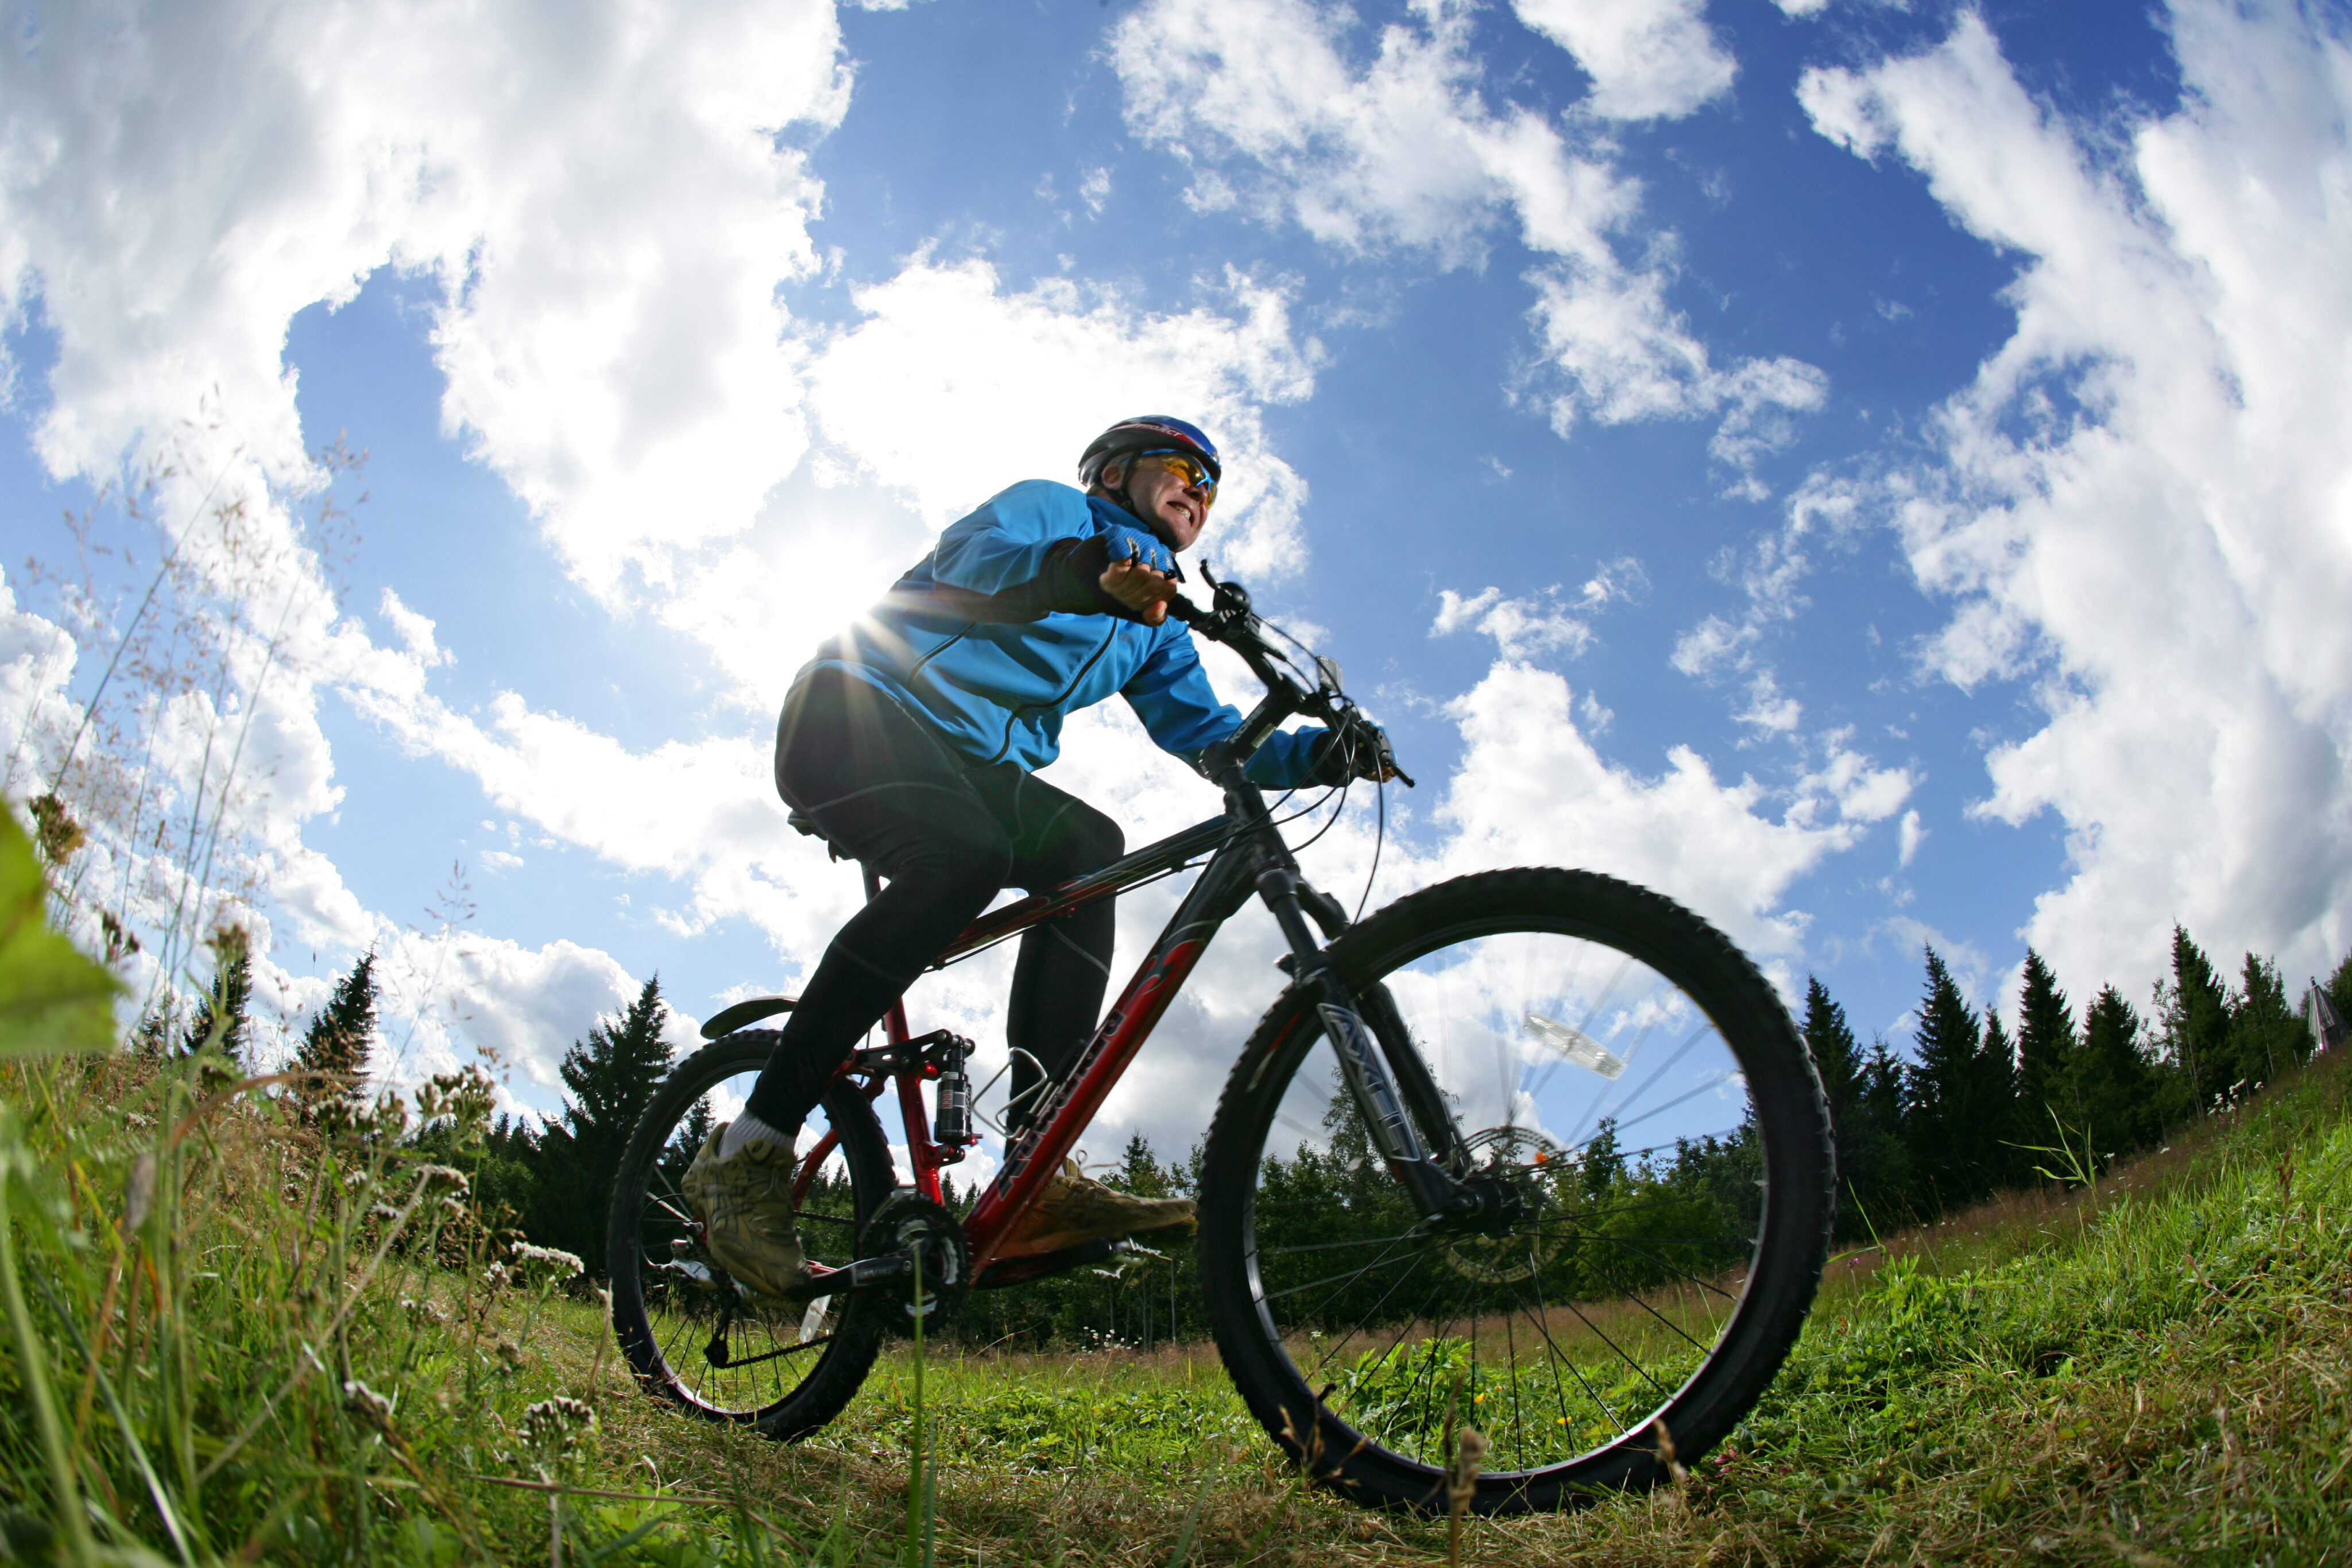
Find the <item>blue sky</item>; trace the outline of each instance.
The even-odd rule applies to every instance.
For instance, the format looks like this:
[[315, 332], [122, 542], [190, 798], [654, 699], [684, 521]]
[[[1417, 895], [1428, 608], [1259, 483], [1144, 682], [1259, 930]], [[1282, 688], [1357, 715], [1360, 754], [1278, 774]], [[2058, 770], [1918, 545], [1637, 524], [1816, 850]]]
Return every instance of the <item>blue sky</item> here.
[[[104, 656], [68, 650], [56, 586], [21, 565], [71, 555], [57, 514], [163, 446], [247, 508], [243, 556], [191, 537], [205, 603], [244, 596], [283, 617], [218, 631], [234, 673], [218, 714], [164, 708], [162, 787], [191, 800], [205, 723], [246, 735], [208, 918], [247, 924], [265, 946], [265, 1002], [298, 1018], [362, 948], [383, 953], [404, 1076], [495, 1048], [520, 1104], [545, 1109], [561, 1050], [656, 970], [685, 1016], [793, 981], [856, 898], [855, 876], [786, 831], [765, 774], [774, 710], [796, 666], [967, 507], [1016, 478], [1066, 476], [1092, 430], [1137, 411], [1196, 417], [1229, 448], [1227, 489], [1201, 552], [1342, 660], [1423, 787], [1395, 798], [1376, 901], [1454, 872], [1523, 862], [1597, 865], [1676, 894], [1733, 932], [1787, 988], [1817, 972], [1864, 1028], [1899, 1039], [1932, 940], [1981, 998], [2010, 995], [2028, 941], [2081, 998], [2109, 980], [2144, 998], [2177, 919], [2221, 954], [2276, 953], [2294, 985], [2352, 944], [2352, 518], [2347, 16], [2340, 5], [1818, 0], [1441, 0], [1345, 7], [1306, 0], [700, 5], [649, 28], [621, 5], [389, 4], [310, 16], [221, 0], [192, 7], [49, 5], [13, 14], [0, 154], [5, 714], [16, 779], [56, 766]], [[1235, 927], [1195, 1003], [1108, 1116], [1188, 1143], [1246, 1022], [1272, 995], [1266, 936]], [[1115, 712], [1076, 726], [1055, 779], [1126, 819], [1131, 842], [1206, 814], [1213, 798]], [[362, 542], [332, 562], [301, 548], [309, 452], [342, 433], [370, 461], [339, 484]], [[124, 912], [155, 930], [174, 861], [92, 808]], [[929, 983], [922, 1005], [997, 1046], [1002, 973], [984, 963]], [[1372, 821], [1360, 799], [1310, 864], [1352, 902], [1370, 867]], [[153, 559], [152, 526], [108, 513], [104, 536]], [[201, 486], [175, 481], [158, 498], [165, 520], [202, 514]], [[121, 613], [146, 580], [111, 561], [102, 580]], [[1159, 892], [1134, 900], [1126, 953], [1166, 910]]]

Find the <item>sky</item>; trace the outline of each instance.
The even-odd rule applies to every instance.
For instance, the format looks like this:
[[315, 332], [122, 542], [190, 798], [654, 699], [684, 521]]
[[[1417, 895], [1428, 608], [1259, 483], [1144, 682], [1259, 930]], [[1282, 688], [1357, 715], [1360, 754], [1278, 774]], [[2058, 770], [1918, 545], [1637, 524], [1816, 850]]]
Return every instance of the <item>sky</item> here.
[[[551, 1110], [562, 1052], [658, 973], [681, 1040], [730, 999], [793, 988], [861, 888], [786, 824], [769, 774], [774, 716], [798, 666], [973, 505], [1021, 478], [1069, 478], [1087, 437], [1119, 416], [1172, 413], [1207, 426], [1227, 456], [1202, 559], [1343, 666], [1420, 788], [1391, 790], [1372, 904], [1454, 873], [1511, 863], [1590, 865], [1672, 894], [1734, 936], [1792, 999], [1818, 975], [1863, 1031], [1904, 1046], [1932, 943], [1976, 999], [2010, 1009], [2029, 944], [2082, 1003], [2105, 983], [2144, 1001], [2181, 923], [2228, 967], [2259, 951], [2298, 989], [2352, 941], [2352, 11], [2285, 0], [914, 0], [910, 2], [11, 5], [0, 70], [0, 737], [15, 800], [55, 776], [102, 682], [138, 740], [92, 817], [82, 899], [146, 934], [134, 985], [202, 975], [201, 929], [251, 933], [261, 1015], [299, 1022], [361, 952], [376, 951], [394, 1082], [494, 1052], [516, 1110]], [[1187, 1147], [1276, 975], [1268, 921], [1236, 919], [1087, 1142]], [[1213, 812], [1215, 796], [1113, 704], [1074, 722], [1049, 779], [1119, 817], [1133, 845]], [[914, 1009], [1002, 1054], [1003, 952], [923, 981]], [[1352, 906], [1366, 894], [1379, 814], [1360, 789], [1306, 865]], [[169, 559], [150, 639], [191, 664], [107, 656]], [[1121, 963], [1131, 965], [1176, 896], [1161, 885], [1122, 908]], [[1212, 650], [1220, 690], [1246, 706], [1249, 677]]]

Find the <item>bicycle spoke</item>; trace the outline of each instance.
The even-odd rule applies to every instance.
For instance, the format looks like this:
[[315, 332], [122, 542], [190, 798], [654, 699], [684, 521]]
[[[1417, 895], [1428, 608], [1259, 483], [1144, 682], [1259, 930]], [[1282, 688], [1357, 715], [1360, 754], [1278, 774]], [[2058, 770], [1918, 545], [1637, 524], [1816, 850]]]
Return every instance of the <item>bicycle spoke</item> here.
[[1737, 1069], [1725, 1071], [1713, 1079], [1699, 1084], [1664, 1104], [1644, 1112], [1642, 1115], [1620, 1124], [1621, 1128], [1633, 1126], [1664, 1113], [1738, 1077]]
[[1390, 1236], [1269, 1249], [1260, 1249], [1259, 1257], [1285, 1256], [1347, 1248], [1378, 1245], [1387, 1242], [1406, 1239], [1413, 1233], [1409, 1231]]
[[1303, 1291], [1342, 1281], [1350, 1282], [1362, 1277], [1380, 1266], [1391, 1254], [1386, 1253], [1369, 1263], [1351, 1270], [1265, 1294], [1263, 1299], [1268, 1302], [1296, 1295]]
[[[1673, 1054], [1636, 1089], [1619, 1102], [1616, 1110], [1621, 1112], [1637, 1101], [1684, 1060], [1693, 1049], [1715, 1031], [1713, 1021], [1703, 1018], [1700, 1024]], [[1571, 1147], [1582, 1147], [1577, 1141], [1587, 1123], [1580, 1121], [1568, 1141]], [[1599, 1103], [1597, 1099], [1592, 1109], [1597, 1109]]]
[[[1317, 1364], [1316, 1370], [1318, 1375], [1328, 1366], [1345, 1346], [1352, 1342], [1359, 1330], [1351, 1328], [1347, 1335], [1328, 1349]], [[1433, 1287], [1429, 1295], [1423, 1298], [1423, 1302], [1405, 1321], [1405, 1328], [1400, 1331], [1400, 1336], [1410, 1330], [1411, 1323], [1419, 1320], [1444, 1286], [1442, 1280]], [[1420, 1264], [1426, 1260], [1426, 1255], [1422, 1255], [1398, 1278], [1383, 1294], [1375, 1307], [1375, 1316], [1379, 1306], [1384, 1306], [1387, 1301]], [[1391, 1342], [1391, 1351], [1397, 1342]]]

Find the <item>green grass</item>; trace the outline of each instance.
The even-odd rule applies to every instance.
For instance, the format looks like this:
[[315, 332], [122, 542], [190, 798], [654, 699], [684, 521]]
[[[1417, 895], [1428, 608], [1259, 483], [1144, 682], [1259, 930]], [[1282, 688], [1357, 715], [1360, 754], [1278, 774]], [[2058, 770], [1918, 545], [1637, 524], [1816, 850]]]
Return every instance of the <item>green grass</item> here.
[[[79, 1552], [58, 1509], [62, 1495], [89, 1521], [89, 1561], [374, 1563], [879, 1563], [905, 1561], [915, 1381], [911, 1349], [894, 1348], [843, 1418], [814, 1442], [789, 1448], [679, 1418], [634, 1390], [612, 1353], [599, 1308], [537, 1281], [486, 1280], [488, 1245], [385, 1135], [324, 1135], [180, 1066], [115, 1057], [1, 1064], [12, 1252], [41, 1367], [0, 1358], [0, 1518], [11, 1552], [36, 1561]], [[1834, 1264], [1811, 1327], [1762, 1408], [1680, 1489], [1561, 1517], [1474, 1524], [1463, 1559], [1488, 1563], [2332, 1563], [2352, 1558], [2352, 1067], [2325, 1058], [2250, 1105], [2082, 1193], [2023, 1195]], [[1251, 1425], [1206, 1347], [1026, 1355], [931, 1352], [924, 1364], [925, 1453], [936, 1490], [929, 1536], [938, 1563], [1427, 1563], [1445, 1557], [1444, 1524], [1374, 1516], [1299, 1490]], [[47, 1447], [32, 1411], [37, 1381], [58, 1413], [59, 1446]]]

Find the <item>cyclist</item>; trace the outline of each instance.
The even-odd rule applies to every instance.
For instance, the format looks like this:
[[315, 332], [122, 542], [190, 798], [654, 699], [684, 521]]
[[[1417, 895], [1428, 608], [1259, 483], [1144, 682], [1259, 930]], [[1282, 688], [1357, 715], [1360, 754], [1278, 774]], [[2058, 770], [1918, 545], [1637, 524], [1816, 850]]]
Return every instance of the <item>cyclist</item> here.
[[[1182, 419], [1148, 415], [1114, 423], [1083, 451], [1076, 488], [1041, 479], [1014, 484], [956, 523], [868, 615], [825, 644], [796, 677], [780, 718], [775, 767], [779, 792], [841, 852], [873, 867], [887, 883], [836, 935], [805, 986], [740, 1117], [711, 1133], [682, 1184], [714, 1260], [761, 1295], [787, 1296], [806, 1276], [790, 1205], [798, 1131], [861, 1037], [1004, 886], [1034, 891], [1096, 869], [1123, 853], [1123, 833], [1108, 817], [1034, 776], [1055, 758], [1065, 715], [1120, 695], [1160, 747], [1192, 763], [1238, 727], [1241, 716], [1214, 698], [1186, 626], [1167, 615], [1181, 573], [1175, 559], [1202, 535], [1222, 474], [1210, 437]], [[1105, 899], [1024, 934], [1016, 960], [1006, 1031], [1014, 1054], [1010, 1124], [1016, 1131], [1091, 1036], [1106, 989], [1115, 932], [1113, 903]], [[1073, 1160], [1056, 1173], [1000, 1254], [1026, 1257], [1192, 1221], [1191, 1201], [1135, 1198], [1086, 1178]], [[1253, 757], [1249, 777], [1279, 789], [1376, 774], [1378, 751], [1319, 729], [1279, 733]]]

